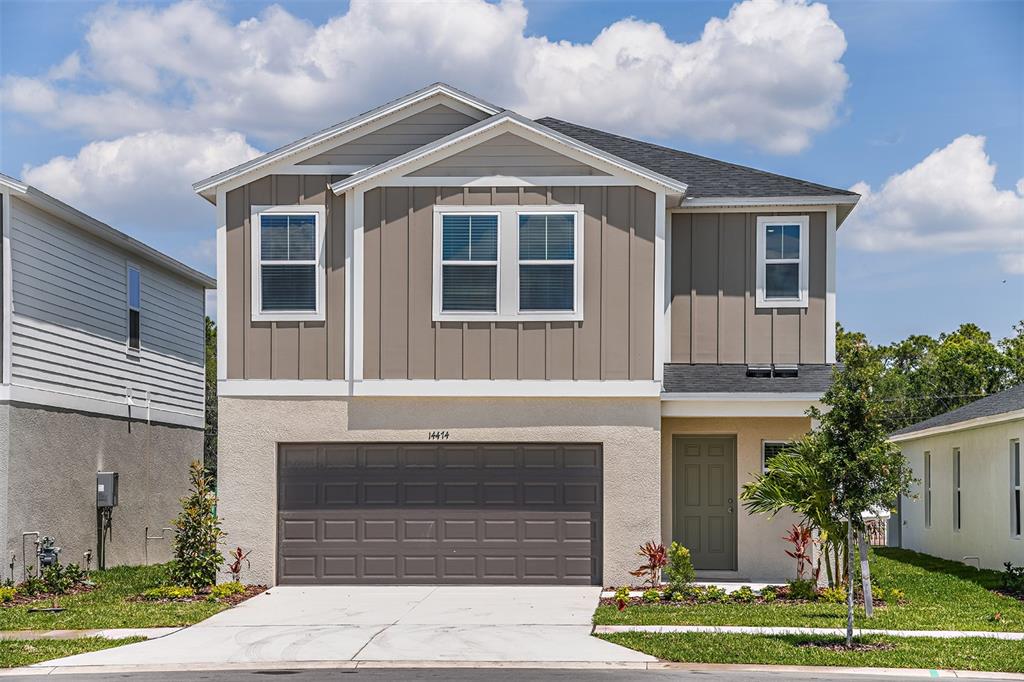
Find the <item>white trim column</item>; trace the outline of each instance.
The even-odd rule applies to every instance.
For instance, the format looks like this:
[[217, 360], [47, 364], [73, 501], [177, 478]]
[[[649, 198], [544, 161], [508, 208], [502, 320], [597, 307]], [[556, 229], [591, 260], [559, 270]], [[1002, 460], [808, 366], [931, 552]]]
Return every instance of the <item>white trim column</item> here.
[[836, 267], [837, 207], [833, 205], [826, 208], [826, 291], [825, 332], [825, 362], [832, 364], [836, 362], [836, 282], [837, 278]]
[[2, 279], [3, 293], [2, 356], [2, 383], [7, 384], [11, 383], [12, 351], [11, 337], [12, 333], [13, 293], [12, 260], [10, 230], [12, 203], [9, 191], [2, 194], [2, 266], [3, 270]]
[[347, 331], [350, 351], [349, 356], [348, 378], [350, 382], [362, 382], [364, 366], [363, 360], [364, 286], [364, 203], [365, 191], [361, 189], [352, 189], [345, 194], [352, 197], [352, 207], [351, 251], [346, 257], [349, 262], [351, 274], [349, 291], [350, 296], [351, 324]]
[[222, 189], [218, 189], [216, 196], [217, 225], [216, 232], [216, 276], [217, 280], [216, 295], [217, 367], [217, 381], [227, 380], [227, 275], [226, 192]]
[[655, 193], [655, 243], [654, 294], [653, 377], [655, 381], [662, 382], [664, 375], [664, 365], [667, 360], [666, 349], [667, 344], [666, 331], [666, 282], [667, 278], [666, 253], [666, 194], [662, 191]]

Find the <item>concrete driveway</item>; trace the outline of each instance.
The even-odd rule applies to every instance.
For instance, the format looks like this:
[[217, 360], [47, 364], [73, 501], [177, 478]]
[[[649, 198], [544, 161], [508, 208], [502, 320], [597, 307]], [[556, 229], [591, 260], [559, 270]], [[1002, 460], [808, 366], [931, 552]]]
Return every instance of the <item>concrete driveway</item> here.
[[656, 659], [591, 637], [591, 617], [599, 596], [599, 587], [437, 586], [411, 586], [277, 587], [234, 608], [218, 614], [201, 623], [161, 638], [109, 650], [82, 654], [48, 662], [38, 666], [158, 666], [201, 664], [348, 661], [642, 662]]

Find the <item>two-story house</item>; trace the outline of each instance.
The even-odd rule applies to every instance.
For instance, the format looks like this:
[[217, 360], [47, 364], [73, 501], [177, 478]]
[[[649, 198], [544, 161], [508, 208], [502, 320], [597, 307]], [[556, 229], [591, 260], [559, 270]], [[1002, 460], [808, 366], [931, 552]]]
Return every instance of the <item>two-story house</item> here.
[[[162, 533], [180, 508], [178, 502], [188, 489], [188, 463], [203, 454], [205, 355], [205, 290], [215, 287], [214, 280], [29, 185], [0, 174], [0, 215], [2, 219], [2, 299], [0, 409], [0, 533], [6, 558], [14, 556], [14, 580], [36, 563], [35, 541], [50, 535], [62, 549], [61, 561], [82, 563], [84, 551], [92, 551], [92, 566], [165, 561], [169, 556], [170, 533]], [[118, 506], [112, 506], [111, 477], [98, 477], [98, 471], [117, 475]]]
[[217, 208], [220, 512], [232, 542], [253, 550], [253, 578], [271, 583], [623, 583], [644, 540], [677, 540], [689, 547], [702, 576], [778, 580], [794, 575], [781, 535], [793, 518], [748, 516], [737, 494], [779, 446], [811, 428], [805, 411], [826, 390], [835, 358], [835, 231], [857, 202], [857, 194], [674, 150], [548, 118], [534, 121], [438, 83], [195, 184], [194, 189]]

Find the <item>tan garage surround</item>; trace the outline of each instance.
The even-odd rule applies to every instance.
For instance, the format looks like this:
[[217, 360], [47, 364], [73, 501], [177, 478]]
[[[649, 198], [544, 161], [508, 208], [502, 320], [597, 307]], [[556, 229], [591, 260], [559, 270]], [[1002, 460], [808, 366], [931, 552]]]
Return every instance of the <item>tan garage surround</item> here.
[[[733, 436], [736, 440], [737, 474], [737, 496], [742, 485], [751, 480], [761, 469], [761, 453], [762, 441], [784, 441], [799, 437], [810, 429], [810, 418], [666, 418], [662, 420], [661, 515], [662, 539], [667, 544], [671, 541], [673, 532], [672, 495], [672, 449], [673, 435], [707, 436]], [[790, 525], [798, 521], [798, 516], [788, 511], [771, 518], [761, 515], [750, 515], [739, 502], [736, 508], [737, 520], [737, 577], [755, 581], [779, 582], [795, 576], [795, 562], [784, 553], [789, 547], [781, 538]]]
[[603, 452], [603, 583], [624, 583], [637, 562], [635, 552], [640, 543], [661, 536], [661, 505], [660, 400], [654, 398], [220, 398], [219, 469], [220, 515], [228, 535], [226, 545], [252, 549], [252, 569], [244, 579], [273, 585], [275, 576], [277, 514], [276, 483], [278, 443], [312, 442], [429, 442], [431, 432], [447, 432], [449, 442], [522, 442], [601, 443]]

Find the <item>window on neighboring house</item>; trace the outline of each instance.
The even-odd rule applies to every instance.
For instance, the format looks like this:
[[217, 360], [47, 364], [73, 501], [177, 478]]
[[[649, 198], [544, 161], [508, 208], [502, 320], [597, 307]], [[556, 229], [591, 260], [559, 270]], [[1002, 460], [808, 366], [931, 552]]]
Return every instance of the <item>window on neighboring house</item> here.
[[924, 525], [927, 529], [931, 527], [932, 511], [932, 466], [931, 453], [926, 451], [924, 455]]
[[130, 351], [139, 351], [141, 347], [141, 271], [133, 265], [127, 265], [127, 347]]
[[1010, 524], [1012, 537], [1022, 537], [1022, 465], [1021, 444], [1019, 440], [1012, 440], [1010, 452], [1011, 512]]
[[808, 303], [808, 262], [809, 216], [767, 217], [762, 216], [757, 219], [757, 274], [756, 300], [758, 307], [806, 307]]
[[575, 306], [575, 213], [519, 213], [519, 311], [572, 311]]
[[961, 530], [962, 525], [961, 506], [962, 497], [961, 490], [961, 453], [959, 448], [953, 448], [953, 491], [954, 495], [953, 518], [953, 524], [955, 532]]
[[324, 212], [318, 208], [300, 207], [272, 207], [254, 213], [253, 256], [253, 320], [323, 319], [324, 268], [322, 262], [322, 249]]
[[562, 205], [526, 209], [516, 204], [484, 207], [436, 206], [434, 210], [434, 272], [433, 319], [459, 321], [582, 320], [582, 206]]
[[785, 450], [791, 443], [787, 441], [762, 441], [762, 472], [768, 472], [768, 464], [771, 459]]
[[442, 217], [441, 290], [441, 311], [446, 312], [496, 312], [498, 303], [498, 234], [499, 216], [495, 214], [447, 214]]

